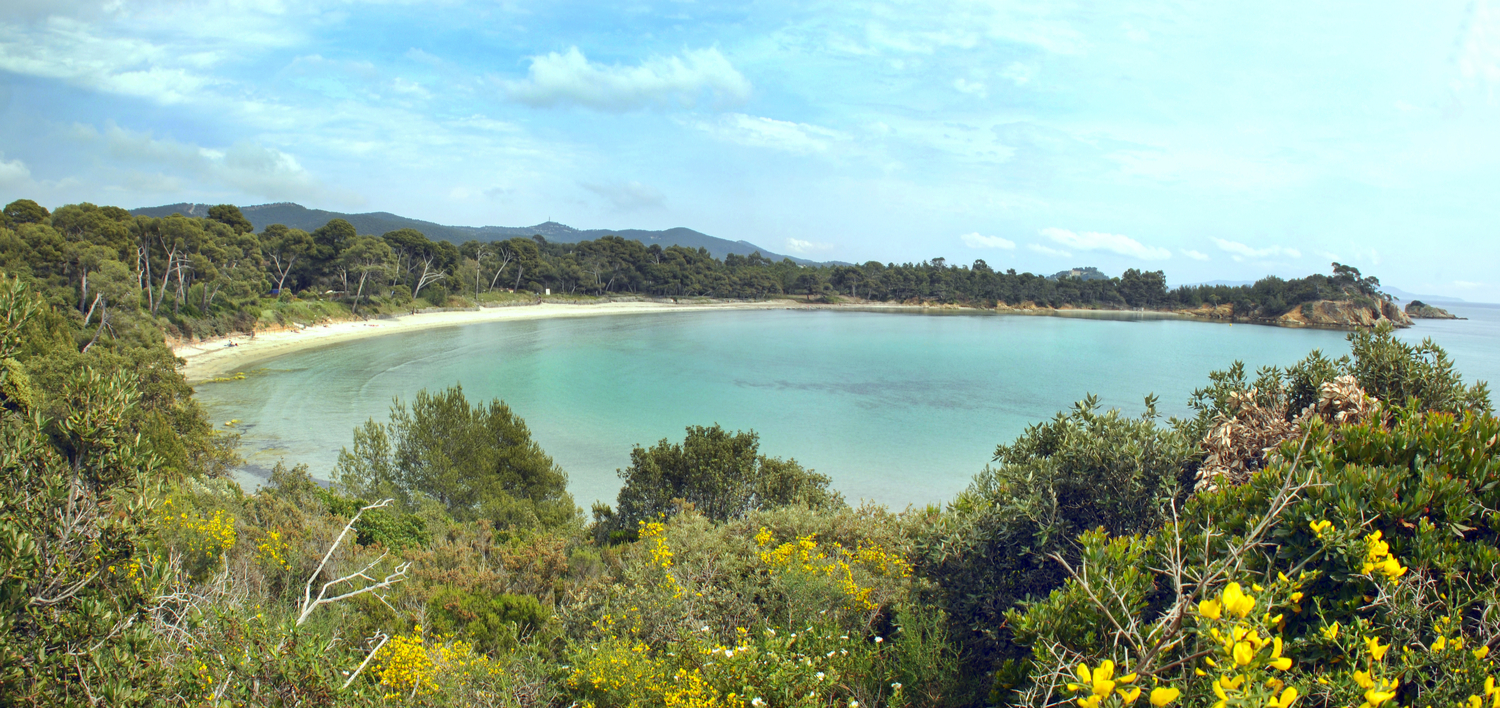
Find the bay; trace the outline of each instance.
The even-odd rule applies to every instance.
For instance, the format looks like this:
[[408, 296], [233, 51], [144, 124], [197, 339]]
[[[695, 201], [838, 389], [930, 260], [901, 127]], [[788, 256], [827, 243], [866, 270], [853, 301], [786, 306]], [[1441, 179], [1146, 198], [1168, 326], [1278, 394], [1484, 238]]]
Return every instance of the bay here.
[[[1207, 374], [1240, 358], [1249, 367], [1292, 364], [1316, 347], [1333, 357], [1349, 351], [1343, 332], [1205, 323], [1147, 315], [1107, 314], [1060, 316], [773, 310], [662, 313], [488, 323], [382, 336], [295, 353], [260, 364], [244, 380], [200, 385], [198, 395], [216, 421], [238, 420], [248, 465], [236, 473], [243, 486], [254, 488], [277, 460], [308, 464], [315, 477], [327, 478], [354, 427], [371, 418], [384, 422], [393, 399], [461, 383], [470, 402], [500, 398], [526, 420], [535, 438], [570, 475], [570, 489], [581, 506], [613, 499], [632, 446], [682, 438], [685, 426], [720, 424], [729, 429], [753, 429], [760, 435], [762, 453], [790, 458], [829, 476], [851, 502], [867, 500], [897, 508], [947, 502], [987, 465], [996, 447], [1090, 394], [1133, 415], [1142, 412], [1144, 395], [1156, 393], [1162, 415], [1187, 415], [1190, 391], [1205, 384]], [[1471, 321], [1423, 322], [1400, 335], [1411, 340], [1430, 335], [1451, 348], [1468, 379], [1500, 376], [1495, 344], [1500, 341], [1500, 310], [1475, 307], [1455, 312]]]

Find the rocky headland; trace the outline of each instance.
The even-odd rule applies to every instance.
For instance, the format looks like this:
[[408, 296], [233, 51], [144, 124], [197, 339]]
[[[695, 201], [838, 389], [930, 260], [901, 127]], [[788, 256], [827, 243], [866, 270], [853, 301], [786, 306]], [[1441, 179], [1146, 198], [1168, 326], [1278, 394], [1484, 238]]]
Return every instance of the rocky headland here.
[[1462, 319], [1450, 313], [1444, 309], [1427, 304], [1419, 300], [1414, 300], [1406, 305], [1404, 312], [1407, 316], [1414, 319]]
[[1205, 305], [1199, 308], [1179, 310], [1181, 314], [1214, 321], [1260, 324], [1293, 327], [1321, 327], [1347, 329], [1373, 327], [1386, 322], [1398, 327], [1408, 327], [1412, 325], [1411, 317], [1394, 303], [1384, 300], [1361, 299], [1357, 300], [1323, 300], [1308, 302], [1283, 313], [1271, 313], [1258, 308], [1246, 311], [1229, 304], [1214, 306]]

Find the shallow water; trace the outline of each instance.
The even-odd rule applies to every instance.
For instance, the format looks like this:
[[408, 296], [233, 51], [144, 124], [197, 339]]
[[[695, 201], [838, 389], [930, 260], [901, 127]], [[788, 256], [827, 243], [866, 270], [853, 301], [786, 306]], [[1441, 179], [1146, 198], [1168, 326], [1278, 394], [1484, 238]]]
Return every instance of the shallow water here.
[[[1207, 373], [1241, 358], [1250, 367], [1291, 364], [1317, 347], [1334, 356], [1348, 352], [1343, 333], [1136, 317], [1060, 317], [981, 314], [927, 314], [776, 310], [660, 313], [481, 324], [383, 336], [292, 354], [267, 362], [245, 380], [199, 386], [199, 395], [217, 421], [240, 420], [248, 466], [239, 472], [242, 484], [253, 488], [277, 459], [307, 463], [316, 477], [327, 477], [354, 427], [372, 417], [384, 421], [392, 399], [461, 382], [471, 402], [498, 396], [524, 417], [537, 440], [570, 475], [570, 488], [581, 507], [599, 499], [612, 502], [632, 446], [682, 437], [684, 426], [713, 424], [760, 433], [762, 453], [795, 459], [829, 476], [852, 502], [865, 499], [896, 507], [949, 501], [990, 460], [995, 447], [1092, 392], [1106, 405], [1139, 414], [1144, 395], [1155, 392], [1163, 415], [1186, 415], [1190, 391], [1205, 384]], [[1432, 336], [1451, 349], [1467, 377], [1500, 377], [1500, 310], [1470, 307], [1481, 314], [1466, 322], [1422, 322], [1403, 337]]]

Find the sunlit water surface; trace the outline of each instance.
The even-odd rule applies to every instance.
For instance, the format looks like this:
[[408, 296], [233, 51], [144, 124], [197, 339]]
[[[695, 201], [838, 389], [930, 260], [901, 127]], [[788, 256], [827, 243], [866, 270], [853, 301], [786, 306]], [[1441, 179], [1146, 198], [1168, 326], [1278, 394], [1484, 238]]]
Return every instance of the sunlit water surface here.
[[[570, 488], [580, 506], [614, 498], [632, 446], [682, 437], [685, 426], [714, 424], [759, 432], [763, 454], [792, 458], [827, 475], [852, 502], [866, 499], [896, 507], [949, 501], [988, 463], [996, 447], [1092, 392], [1104, 405], [1139, 414], [1146, 394], [1157, 393], [1163, 415], [1186, 415], [1190, 391], [1205, 384], [1207, 374], [1240, 358], [1250, 367], [1292, 364], [1316, 347], [1335, 357], [1349, 351], [1342, 332], [1203, 323], [1151, 317], [1084, 317], [775, 310], [660, 313], [478, 324], [379, 337], [292, 354], [257, 365], [245, 380], [201, 385], [197, 393], [219, 423], [238, 418], [248, 465], [237, 474], [247, 489], [256, 486], [278, 459], [307, 463], [316, 477], [328, 477], [353, 428], [371, 417], [385, 421], [392, 399], [461, 383], [470, 402], [500, 397], [525, 419], [535, 438], [570, 475]], [[1500, 312], [1495, 306], [1450, 307], [1469, 321], [1422, 321], [1401, 335], [1411, 340], [1430, 335], [1450, 350], [1468, 380], [1500, 378]]]

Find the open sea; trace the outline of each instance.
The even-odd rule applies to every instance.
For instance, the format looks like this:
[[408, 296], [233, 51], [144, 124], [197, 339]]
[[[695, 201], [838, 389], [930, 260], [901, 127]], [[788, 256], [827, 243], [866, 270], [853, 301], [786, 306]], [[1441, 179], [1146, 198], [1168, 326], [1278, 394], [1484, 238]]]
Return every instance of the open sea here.
[[[1349, 352], [1344, 332], [1194, 322], [1148, 315], [1099, 314], [1056, 316], [773, 310], [659, 313], [477, 324], [371, 338], [295, 353], [254, 365], [245, 380], [199, 385], [198, 397], [218, 423], [238, 418], [247, 465], [235, 474], [248, 491], [258, 485], [278, 459], [308, 464], [314, 476], [326, 479], [355, 427], [370, 418], [385, 422], [392, 399], [460, 383], [471, 402], [500, 397], [525, 419], [536, 441], [568, 472], [574, 498], [585, 510], [595, 500], [613, 501], [632, 446], [682, 438], [685, 426], [720, 424], [729, 429], [755, 429], [763, 454], [791, 458], [830, 477], [852, 504], [864, 499], [897, 508], [949, 501], [990, 461], [996, 447], [1092, 393], [1105, 405], [1138, 415], [1146, 394], [1157, 394], [1162, 415], [1185, 416], [1190, 392], [1206, 384], [1208, 373], [1242, 359], [1249, 368], [1294, 363], [1315, 348], [1335, 357]], [[1446, 348], [1467, 380], [1500, 381], [1500, 305], [1442, 305], [1468, 321], [1421, 320], [1399, 334], [1410, 341], [1430, 337]]]

